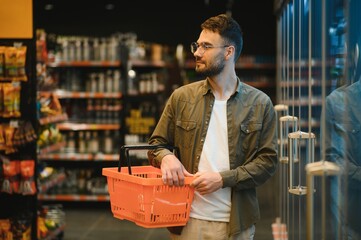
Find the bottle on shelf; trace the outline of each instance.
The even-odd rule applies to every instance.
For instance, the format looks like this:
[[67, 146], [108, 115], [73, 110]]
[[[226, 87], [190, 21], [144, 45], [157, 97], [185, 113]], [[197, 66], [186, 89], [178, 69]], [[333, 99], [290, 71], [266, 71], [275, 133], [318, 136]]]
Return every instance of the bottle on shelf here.
[[78, 149], [79, 153], [86, 153], [86, 143], [84, 133], [83, 131], [80, 131], [78, 135], [78, 143], [79, 147]]
[[68, 134], [67, 141], [67, 148], [68, 152], [75, 152], [76, 147], [75, 138], [75, 133], [72, 131], [71, 130]]
[[104, 134], [104, 152], [107, 154], [111, 154], [113, 151], [113, 139], [110, 135], [110, 131], [108, 130], [106, 130]]
[[99, 151], [99, 145], [98, 132], [96, 131], [95, 130], [92, 134], [90, 141], [90, 149], [88, 149], [88, 151], [94, 154], [98, 153]]

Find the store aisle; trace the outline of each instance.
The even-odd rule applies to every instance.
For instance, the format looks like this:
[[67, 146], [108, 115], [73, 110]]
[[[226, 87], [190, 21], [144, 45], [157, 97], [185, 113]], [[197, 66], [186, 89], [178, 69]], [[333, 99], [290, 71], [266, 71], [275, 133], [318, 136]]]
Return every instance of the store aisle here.
[[139, 227], [133, 223], [125, 220], [119, 220], [113, 217], [110, 211], [110, 208], [83, 208], [79, 209], [73, 208], [69, 209], [65, 208], [66, 220], [66, 226], [64, 236], [64, 240], [127, 240], [131, 239], [138, 240], [157, 240], [168, 239], [166, 229], [147, 229]]
[[[110, 211], [110, 207], [105, 206], [99, 207], [90, 206], [88, 207], [65, 207], [66, 221], [67, 224], [65, 229], [64, 240], [167, 240], [169, 239], [167, 230], [165, 228], [153, 229], [148, 229], [140, 227], [131, 222], [124, 220], [119, 220], [113, 217]], [[256, 233], [255, 240], [272, 240], [271, 224], [274, 220], [271, 208], [265, 207], [261, 209], [262, 219], [256, 226]]]

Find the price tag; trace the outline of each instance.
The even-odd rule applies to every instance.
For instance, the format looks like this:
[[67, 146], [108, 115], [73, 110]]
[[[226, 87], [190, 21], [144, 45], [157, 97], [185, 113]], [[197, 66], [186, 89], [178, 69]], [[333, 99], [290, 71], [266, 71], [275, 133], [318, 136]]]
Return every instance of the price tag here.
[[9, 124], [12, 128], [18, 128], [19, 126], [19, 121], [17, 120], [11, 120]]

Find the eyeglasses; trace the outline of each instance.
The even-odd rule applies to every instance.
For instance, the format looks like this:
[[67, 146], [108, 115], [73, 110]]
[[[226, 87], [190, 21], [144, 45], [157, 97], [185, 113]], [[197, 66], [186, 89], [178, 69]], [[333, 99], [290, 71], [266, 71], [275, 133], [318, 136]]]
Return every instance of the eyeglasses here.
[[199, 48], [200, 54], [204, 54], [205, 51], [209, 49], [216, 48], [220, 48], [229, 47], [229, 45], [217, 46], [213, 46], [209, 44], [205, 43], [201, 43], [199, 44], [196, 42], [192, 42], [190, 46], [191, 52], [194, 54]]

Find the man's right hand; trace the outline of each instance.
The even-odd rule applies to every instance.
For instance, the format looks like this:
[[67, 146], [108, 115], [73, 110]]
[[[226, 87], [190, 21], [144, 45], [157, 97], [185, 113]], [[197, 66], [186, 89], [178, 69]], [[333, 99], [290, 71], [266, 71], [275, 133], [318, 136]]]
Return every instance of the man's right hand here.
[[171, 186], [183, 186], [184, 184], [184, 178], [189, 176], [193, 176], [193, 174], [191, 174], [187, 171], [179, 160], [175, 155], [170, 154], [168, 155], [164, 156], [161, 162], [161, 167], [162, 177], [163, 183], [168, 185]]

